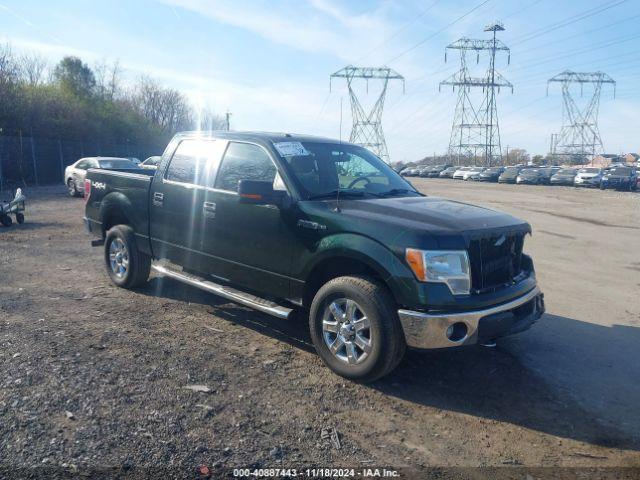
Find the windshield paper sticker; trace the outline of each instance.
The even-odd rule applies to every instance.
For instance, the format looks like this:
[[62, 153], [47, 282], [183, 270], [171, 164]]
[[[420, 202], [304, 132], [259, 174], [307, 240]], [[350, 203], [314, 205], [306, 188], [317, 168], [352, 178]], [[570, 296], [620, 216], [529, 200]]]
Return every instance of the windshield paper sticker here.
[[273, 145], [279, 153], [284, 157], [291, 156], [306, 156], [311, 155], [300, 142], [277, 142]]

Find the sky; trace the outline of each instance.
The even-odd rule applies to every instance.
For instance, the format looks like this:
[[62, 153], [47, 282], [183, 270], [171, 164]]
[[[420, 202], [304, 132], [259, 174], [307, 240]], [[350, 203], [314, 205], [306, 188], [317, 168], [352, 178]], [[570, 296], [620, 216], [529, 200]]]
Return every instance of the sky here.
[[[231, 129], [279, 131], [311, 134], [348, 139], [351, 129], [351, 111], [346, 83], [338, 79], [329, 84], [329, 75], [348, 65], [391, 68], [405, 77], [405, 86], [394, 80], [388, 86], [382, 123], [392, 161], [411, 161], [447, 151], [457, 96], [449, 87], [439, 89], [439, 83], [460, 68], [456, 50], [449, 53], [445, 63], [445, 47], [462, 37], [486, 39], [485, 26], [500, 20], [507, 29], [498, 36], [511, 50], [510, 64], [506, 55], [497, 55], [497, 70], [514, 85], [514, 91], [501, 89], [497, 102], [503, 148], [525, 148], [532, 154], [548, 152], [550, 135], [559, 130], [562, 122], [562, 95], [558, 84], [551, 85], [547, 95], [547, 80], [564, 70], [605, 72], [617, 81], [615, 99], [613, 88], [604, 85], [601, 97], [599, 123], [605, 151], [613, 154], [640, 151], [640, 91], [636, 89], [640, 75], [640, 1], [636, 0], [337, 0], [115, 0], [104, 2], [73, 0], [0, 0], [0, 41], [9, 43], [14, 50], [40, 53], [53, 64], [66, 55], [77, 55], [90, 64], [119, 61], [129, 82], [144, 74], [185, 93], [195, 105], [214, 109], [219, 114], [231, 111]], [[356, 85], [356, 92], [366, 109], [376, 101], [380, 82], [371, 81], [367, 92], [364, 82]], [[574, 91], [577, 103], [588, 101], [590, 89]], [[481, 55], [478, 67], [470, 56], [471, 69], [485, 68], [488, 58]]]

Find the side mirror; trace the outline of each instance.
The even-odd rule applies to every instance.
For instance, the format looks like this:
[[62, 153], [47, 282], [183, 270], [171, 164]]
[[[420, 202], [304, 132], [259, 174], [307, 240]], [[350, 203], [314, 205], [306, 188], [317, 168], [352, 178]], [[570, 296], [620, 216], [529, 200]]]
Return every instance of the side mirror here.
[[273, 190], [273, 182], [249, 180], [240, 180], [238, 192], [241, 203], [246, 203], [260, 205], [274, 205], [279, 207], [283, 206], [288, 195], [287, 192], [280, 190]]

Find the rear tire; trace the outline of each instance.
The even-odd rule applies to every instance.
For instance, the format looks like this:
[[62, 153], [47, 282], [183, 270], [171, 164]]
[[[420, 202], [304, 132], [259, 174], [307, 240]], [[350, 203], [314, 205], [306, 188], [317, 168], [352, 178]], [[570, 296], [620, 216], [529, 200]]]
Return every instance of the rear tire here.
[[106, 234], [104, 246], [104, 255], [107, 272], [112, 282], [116, 285], [123, 288], [132, 289], [141, 286], [148, 280], [151, 264], [151, 257], [139, 251], [137, 246], [135, 236], [132, 228], [126, 225], [118, 225], [111, 228]]
[[75, 181], [73, 179], [69, 179], [67, 182], [68, 192], [71, 197], [78, 197], [79, 195]]
[[23, 224], [25, 220], [24, 214], [22, 213], [16, 213], [16, 220], [18, 223], [19, 224]]
[[0, 219], [0, 223], [2, 223], [2, 225], [6, 227], [9, 227], [14, 223], [9, 215], [3, 215]]
[[373, 279], [366, 277], [342, 276], [331, 280], [321, 287], [314, 297], [310, 311], [309, 323], [311, 336], [316, 350], [325, 364], [338, 375], [356, 381], [366, 383], [374, 381], [390, 373], [401, 361], [406, 350], [406, 344], [403, 331], [398, 317], [396, 304], [387, 288]]

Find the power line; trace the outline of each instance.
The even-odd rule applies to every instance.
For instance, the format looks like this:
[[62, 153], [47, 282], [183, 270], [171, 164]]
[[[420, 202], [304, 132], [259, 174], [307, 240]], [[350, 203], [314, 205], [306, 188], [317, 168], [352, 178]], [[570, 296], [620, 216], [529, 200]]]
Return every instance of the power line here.
[[628, 1], [629, 0], [614, 0], [588, 10], [580, 14], [572, 16], [560, 21], [533, 31], [528, 34], [525, 34], [519, 41], [516, 37], [516, 41], [512, 45], [516, 46], [520, 44], [531, 40], [549, 32], [559, 29], [608, 10]]
[[548, 46], [553, 45], [584, 35], [611, 28], [611, 27], [634, 20], [640, 17], [640, 14], [638, 14], [603, 26], [593, 29], [575, 34], [570, 36], [558, 39], [555, 41], [540, 45], [520, 52], [520, 54], [534, 51], [539, 51], [539, 49]]
[[419, 47], [425, 43], [443, 32], [452, 26], [465, 18], [492, 0], [484, 0], [461, 16], [457, 18], [442, 28], [433, 33], [412, 46], [406, 49], [397, 55], [386, 62], [388, 64], [392, 63], [403, 56]]
[[395, 38], [401, 33], [418, 20], [425, 16], [435, 5], [442, 0], [436, 0], [418, 15], [413, 18], [398, 29], [391, 35], [374, 47], [367, 53], [355, 63], [360, 63], [367, 58], [375, 51], [389, 42]]
[[523, 67], [517, 67], [512, 70], [515, 71], [520, 71], [529, 69], [529, 68], [548, 63], [561, 59], [592, 52], [592, 51], [597, 50], [629, 41], [640, 37], [640, 33], [628, 36], [619, 38], [603, 44], [596, 44], [596, 46], [591, 46], [580, 49], [567, 51], [564, 54], [555, 56], [552, 58], [533, 63]]

